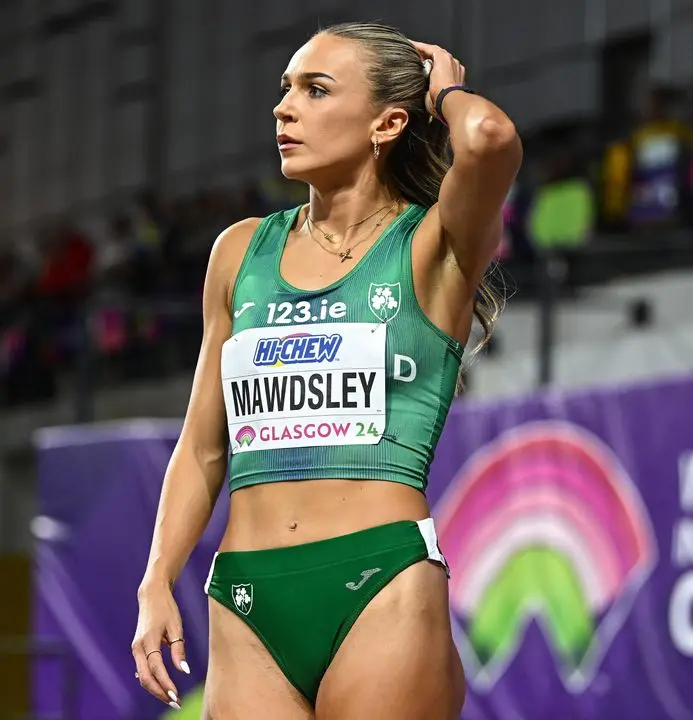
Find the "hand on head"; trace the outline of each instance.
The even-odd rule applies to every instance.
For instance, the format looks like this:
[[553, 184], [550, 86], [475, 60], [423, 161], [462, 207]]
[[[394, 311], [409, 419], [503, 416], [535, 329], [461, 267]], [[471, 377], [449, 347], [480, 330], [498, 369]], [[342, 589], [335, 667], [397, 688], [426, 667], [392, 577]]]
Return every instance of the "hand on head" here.
[[430, 114], [435, 116], [436, 99], [440, 91], [447, 87], [464, 84], [466, 71], [465, 67], [448, 51], [436, 45], [432, 45], [415, 41], [411, 41], [419, 53], [424, 63], [428, 61], [432, 64], [429, 76], [429, 87], [426, 99], [426, 106]]

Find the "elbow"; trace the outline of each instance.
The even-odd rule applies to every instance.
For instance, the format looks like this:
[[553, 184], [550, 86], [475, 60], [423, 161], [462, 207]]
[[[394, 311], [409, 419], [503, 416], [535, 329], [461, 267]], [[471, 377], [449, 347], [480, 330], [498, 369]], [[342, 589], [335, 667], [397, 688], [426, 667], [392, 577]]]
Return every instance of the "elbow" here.
[[508, 117], [501, 113], [496, 113], [482, 116], [470, 121], [467, 135], [468, 139], [468, 148], [471, 155], [478, 159], [494, 157], [503, 157], [513, 161], [519, 166], [522, 156], [522, 145], [514, 123]]

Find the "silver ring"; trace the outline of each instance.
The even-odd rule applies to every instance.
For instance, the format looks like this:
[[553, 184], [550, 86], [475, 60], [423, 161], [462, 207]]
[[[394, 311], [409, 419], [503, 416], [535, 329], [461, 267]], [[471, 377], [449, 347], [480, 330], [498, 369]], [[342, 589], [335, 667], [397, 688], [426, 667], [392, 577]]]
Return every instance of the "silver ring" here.
[[138, 679], [139, 679], [139, 673], [137, 672], [135, 672], [135, 678]]
[[177, 637], [179, 638], [172, 639], [169, 643], [169, 645], [171, 645], [177, 642], [182, 642], [184, 643], [185, 641], [183, 637]]

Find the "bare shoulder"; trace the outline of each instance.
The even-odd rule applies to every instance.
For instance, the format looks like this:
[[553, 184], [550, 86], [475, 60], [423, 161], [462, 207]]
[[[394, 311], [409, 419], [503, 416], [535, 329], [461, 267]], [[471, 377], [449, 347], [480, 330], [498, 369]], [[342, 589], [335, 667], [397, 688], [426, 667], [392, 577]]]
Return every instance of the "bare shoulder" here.
[[235, 263], [239, 265], [247, 250], [254, 233], [261, 222], [263, 218], [252, 217], [237, 222], [222, 231], [215, 240], [211, 253], [213, 261], [226, 267]]
[[[205, 296], [213, 300], [210, 307], [214, 308], [221, 307], [228, 308], [232, 296], [236, 278], [242, 262], [254, 233], [263, 219], [254, 217], [240, 221], [223, 230], [217, 237], [210, 252], [205, 283]], [[218, 305], [219, 300], [222, 304]]]
[[208, 282], [219, 282], [223, 280], [225, 285], [232, 285], [254, 234], [262, 219], [253, 217], [235, 223], [224, 230], [217, 236], [210, 253], [208, 268]]

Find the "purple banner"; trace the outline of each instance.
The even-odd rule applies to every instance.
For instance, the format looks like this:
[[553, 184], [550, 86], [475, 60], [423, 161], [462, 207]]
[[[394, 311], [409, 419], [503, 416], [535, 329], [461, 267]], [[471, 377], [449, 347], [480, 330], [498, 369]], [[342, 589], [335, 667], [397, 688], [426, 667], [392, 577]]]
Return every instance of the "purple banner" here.
[[[452, 568], [450, 589], [454, 633], [466, 667], [469, 688], [464, 720], [693, 719], [693, 456], [693, 379], [648, 386], [565, 394], [555, 392], [523, 400], [487, 404], [468, 401], [453, 407], [432, 468], [429, 491], [441, 542]], [[147, 720], [161, 716], [167, 709], [145, 695], [136, 682], [129, 648], [136, 622], [136, 589], [145, 566], [163, 474], [178, 433], [179, 424], [139, 421], [115, 425], [43, 431], [38, 438], [40, 516], [34, 524], [37, 541], [35, 628], [38, 640], [64, 644], [66, 657], [39, 660], [35, 668], [34, 711], [37, 717], [61, 714], [71, 720]], [[199, 699], [191, 695], [203, 683], [207, 654], [207, 612], [203, 584], [223, 527], [228, 500], [222, 497], [213, 520], [175, 588], [186, 630], [191, 677], [175, 677], [184, 696], [182, 716], [199, 717]]]
[[[49, 429], [38, 434], [39, 517], [33, 523], [37, 535], [34, 620], [36, 640], [63, 643], [68, 652], [65, 657], [38, 660], [34, 670], [34, 713], [36, 717], [60, 717], [66, 720], [153, 720], [168, 712], [163, 703], [148, 696], [137, 683], [130, 647], [137, 620], [136, 592], [146, 564], [162, 479], [180, 429], [180, 423], [137, 421], [99, 426]], [[207, 661], [207, 599], [203, 592], [204, 582], [224, 528], [229, 497], [223, 492], [210, 524], [182, 574], [175, 590], [186, 633], [186, 651], [191, 671], [190, 678], [175, 671], [175, 681], [182, 697], [194, 691], [204, 680]], [[175, 717], [184, 718], [200, 702], [194, 701]]]
[[464, 720], [526, 719], [687, 720], [693, 715], [693, 379], [656, 385], [565, 394], [554, 392], [530, 399], [490, 404], [463, 403], [453, 408], [432, 470], [430, 491], [442, 549], [451, 564], [450, 591], [454, 628], [470, 684]]

